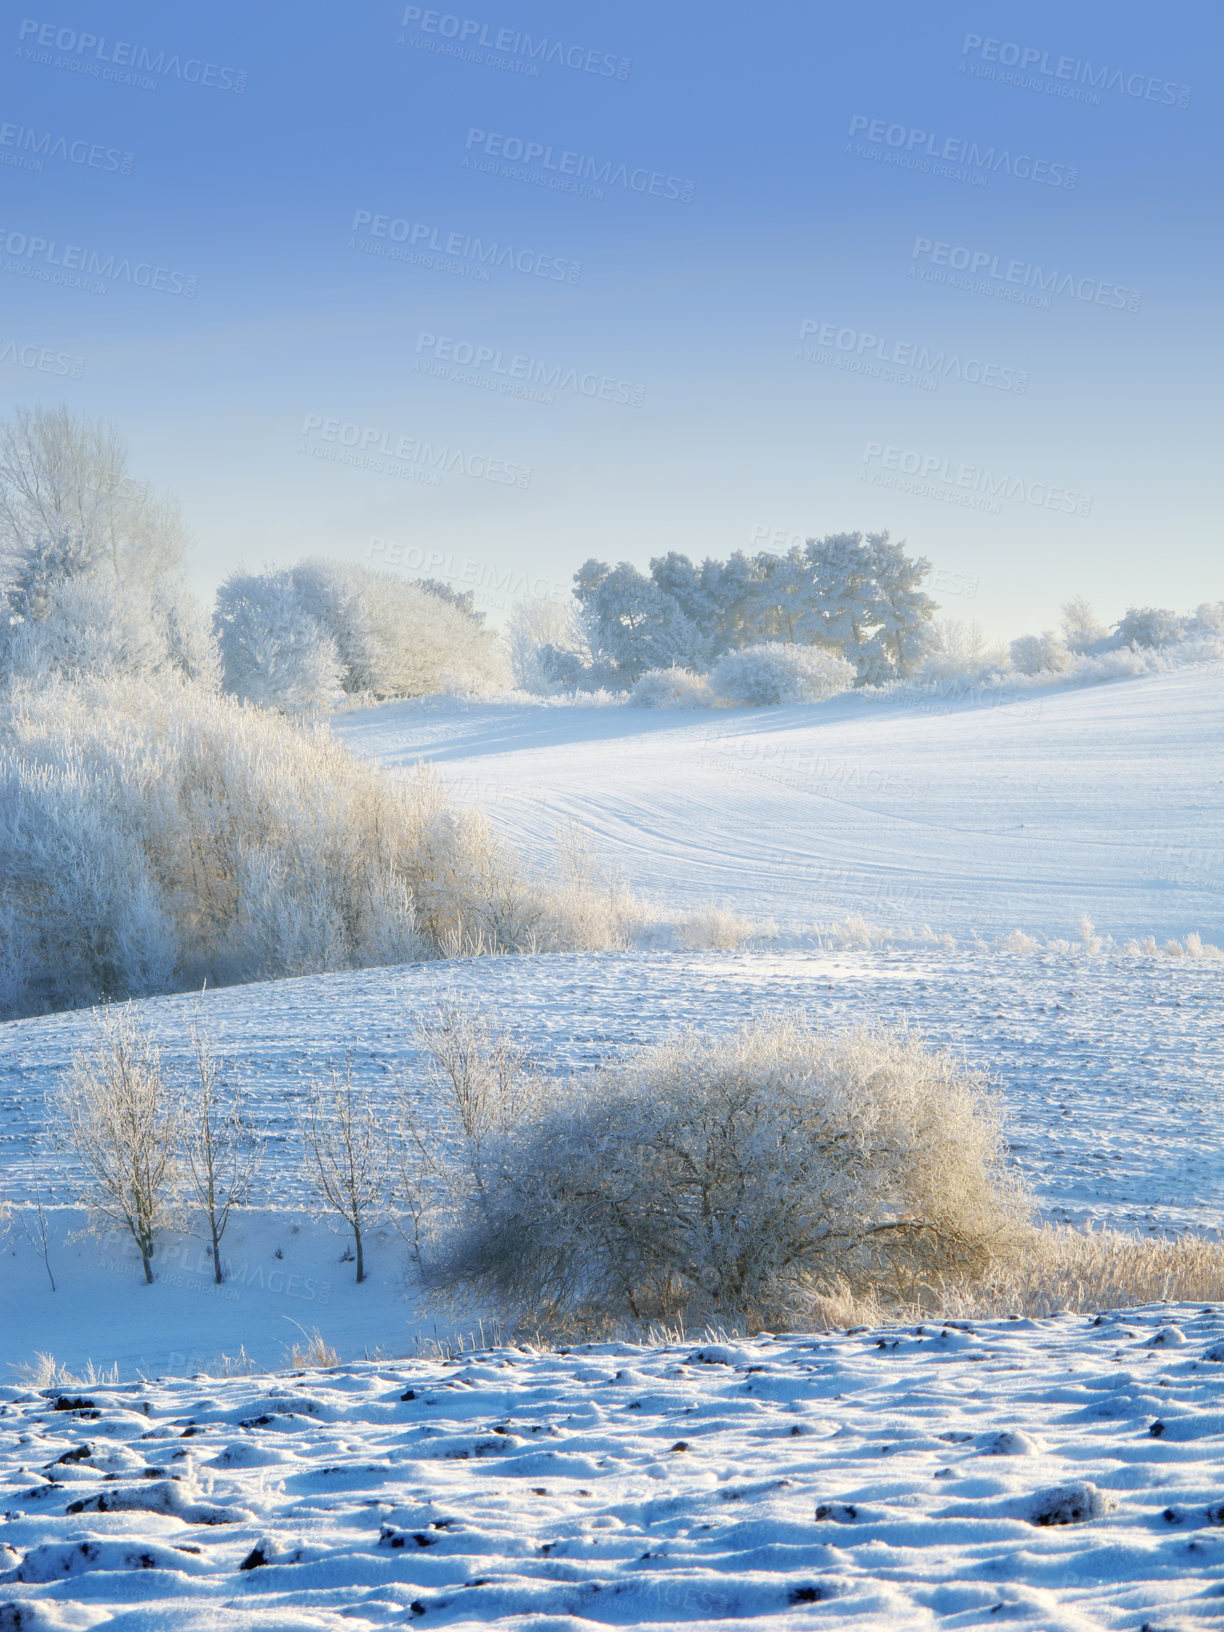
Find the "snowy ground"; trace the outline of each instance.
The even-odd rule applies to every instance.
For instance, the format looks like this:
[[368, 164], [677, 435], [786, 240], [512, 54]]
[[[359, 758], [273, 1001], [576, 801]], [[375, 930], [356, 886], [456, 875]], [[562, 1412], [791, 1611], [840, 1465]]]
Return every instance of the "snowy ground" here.
[[1101, 1319], [1075, 1317], [647, 1348], [604, 1344], [546, 1356], [506, 1348], [448, 1362], [348, 1366], [326, 1372], [37, 1392], [4, 1388], [0, 1464], [5, 1512], [0, 1548], [0, 1626], [30, 1632], [104, 1625], [115, 1632], [192, 1632], [223, 1626], [293, 1632], [413, 1625], [574, 1632], [606, 1626], [927, 1628], [1003, 1625], [1043, 1632], [1218, 1626], [1223, 1595], [1224, 1314], [1183, 1305]]
[[872, 701], [851, 695], [800, 707], [721, 711], [404, 702], [335, 717], [334, 729], [354, 750], [397, 766], [430, 761], [464, 801], [478, 805], [529, 855], [545, 861], [557, 832], [571, 826], [589, 835], [636, 889], [668, 907], [696, 907], [715, 901], [793, 926], [859, 912], [876, 923], [933, 926], [959, 935], [1016, 928], [1048, 935], [1072, 935], [1082, 912], [1111, 935], [1224, 936], [1224, 677], [1218, 664], [1126, 681], [1046, 691]]

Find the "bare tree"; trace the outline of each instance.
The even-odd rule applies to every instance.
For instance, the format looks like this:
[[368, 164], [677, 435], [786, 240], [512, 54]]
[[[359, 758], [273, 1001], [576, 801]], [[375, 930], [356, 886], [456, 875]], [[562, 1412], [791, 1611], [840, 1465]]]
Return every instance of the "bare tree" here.
[[171, 1222], [178, 1168], [176, 1157], [181, 1121], [178, 1103], [163, 1074], [159, 1049], [128, 1008], [101, 1014], [93, 1047], [79, 1052], [54, 1100], [65, 1121], [64, 1135], [86, 1172], [84, 1200], [95, 1214], [129, 1230], [139, 1250], [147, 1284], [153, 1281], [152, 1261], [158, 1236]]
[[484, 1206], [483, 1149], [488, 1138], [523, 1113], [539, 1091], [528, 1051], [487, 1019], [447, 999], [428, 1017], [411, 1020], [416, 1040], [424, 1055], [426, 1069], [435, 1093], [424, 1111], [419, 1089], [402, 1079], [397, 1083], [398, 1107], [389, 1154], [392, 1186], [400, 1209], [398, 1225], [420, 1266], [426, 1236], [438, 1212], [461, 1214], [473, 1205]]
[[480, 1015], [465, 1010], [450, 1000], [439, 1005], [432, 1019], [416, 1021], [416, 1039], [426, 1055], [431, 1077], [450, 1099], [469, 1150], [469, 1159], [479, 1188], [482, 1146], [493, 1132], [518, 1118], [531, 1098], [534, 1082], [529, 1069], [529, 1051]]
[[216, 1284], [224, 1280], [220, 1250], [231, 1209], [246, 1202], [255, 1175], [263, 1159], [264, 1143], [249, 1122], [240, 1089], [221, 1090], [215, 1057], [196, 1023], [191, 1027], [197, 1086], [193, 1097], [185, 1109], [183, 1147], [188, 1191], [202, 1210], [207, 1227]]
[[384, 1204], [389, 1168], [389, 1138], [381, 1122], [375, 1117], [366, 1094], [354, 1087], [349, 1061], [342, 1077], [333, 1071], [330, 1083], [313, 1083], [309, 1093], [302, 1126], [309, 1175], [322, 1200], [342, 1217], [352, 1234], [356, 1264], [356, 1283], [364, 1281], [364, 1239], [369, 1226]]
[[174, 502], [157, 498], [149, 486], [129, 476], [125, 443], [112, 426], [78, 416], [63, 406], [56, 408], [19, 408], [12, 420], [0, 427], [0, 575], [7, 585], [12, 610], [17, 616], [37, 615], [40, 596], [52, 583], [105, 571], [121, 582], [151, 583], [181, 567], [187, 539]]

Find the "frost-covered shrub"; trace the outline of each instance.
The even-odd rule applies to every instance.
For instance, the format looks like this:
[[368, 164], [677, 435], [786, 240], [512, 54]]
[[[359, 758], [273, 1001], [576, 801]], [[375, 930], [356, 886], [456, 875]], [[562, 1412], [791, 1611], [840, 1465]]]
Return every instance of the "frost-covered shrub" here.
[[383, 698], [432, 695], [445, 691], [484, 694], [508, 684], [509, 673], [495, 635], [454, 596], [444, 597], [396, 575], [342, 562], [315, 559], [282, 571], [232, 575], [218, 591], [215, 623], [227, 692], [246, 700], [292, 712], [328, 707], [339, 692]]
[[676, 944], [683, 950], [734, 950], [759, 932], [752, 922], [726, 908], [712, 907], [688, 913], [677, 922], [675, 929]]
[[1044, 673], [1066, 673], [1074, 667], [1074, 657], [1061, 637], [1047, 630], [1042, 635], [1028, 635], [1011, 641], [1010, 652], [1012, 664], [1021, 674], [1032, 675]]
[[1081, 658], [1076, 662], [1075, 679], [1093, 682], [1130, 678], [1153, 672], [1155, 653], [1132, 646], [1124, 646]]
[[1168, 609], [1131, 607], [1116, 626], [1117, 637], [1124, 645], [1133, 645], [1143, 648], [1158, 648], [1172, 645], [1179, 641], [1185, 632], [1184, 621]]
[[704, 707], [712, 706], [715, 700], [708, 678], [678, 667], [646, 671], [635, 683], [629, 693], [628, 701], [635, 706], [667, 708]]
[[1224, 636], [1224, 600], [1213, 603], [1200, 603], [1187, 624], [1187, 633], [1193, 636]]
[[845, 1286], [905, 1293], [939, 1275], [978, 1276], [1013, 1247], [1024, 1222], [1025, 1204], [1005, 1169], [998, 1113], [982, 1082], [949, 1055], [928, 1050], [913, 1038], [865, 1032], [830, 1038], [797, 1021], [770, 1020], [713, 1044], [690, 1036], [646, 1051], [635, 1060], [546, 1089], [533, 1111], [486, 1136], [478, 1168], [480, 1201], [447, 1262], [448, 1278], [498, 1292], [525, 1318], [593, 1327], [623, 1319], [801, 1321], [819, 1295]]
[[611, 897], [563, 871], [554, 880], [531, 881], [480, 816], [451, 807], [429, 775], [401, 778], [355, 758], [328, 734], [185, 684], [124, 683], [52, 687], [16, 698], [0, 721], [0, 1015], [29, 1013], [133, 995], [475, 951], [608, 944]]
[[1083, 595], [1075, 595], [1063, 605], [1061, 623], [1063, 638], [1069, 651], [1078, 655], [1102, 649], [1109, 639], [1109, 631], [1097, 618], [1090, 604]]
[[855, 667], [839, 654], [820, 647], [778, 642], [769, 642], [726, 653], [711, 671], [710, 684], [715, 694], [727, 702], [748, 706], [757, 706], [817, 701], [847, 690], [855, 681]]

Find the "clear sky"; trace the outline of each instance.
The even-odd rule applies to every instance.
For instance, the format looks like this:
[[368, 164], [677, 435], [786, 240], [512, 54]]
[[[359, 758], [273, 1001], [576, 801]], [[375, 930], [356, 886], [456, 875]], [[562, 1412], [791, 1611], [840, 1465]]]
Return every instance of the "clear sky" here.
[[198, 540], [195, 577], [206, 590], [231, 570], [325, 553], [470, 584], [492, 614], [523, 589], [551, 590], [590, 555], [639, 563], [670, 549], [720, 556], [831, 531], [888, 529], [934, 562], [934, 593], [946, 612], [1002, 636], [1053, 624], [1061, 600], [1082, 591], [1111, 619], [1131, 603], [1184, 607], [1224, 597], [1219, 518], [1221, 9], [1214, 3], [1033, 3], [674, 5], [463, 0], [451, 11], [393, 4], [167, 7], [75, 1], [6, 16], [0, 111], [0, 386], [6, 403], [66, 401], [125, 430], [135, 472], [179, 493]]

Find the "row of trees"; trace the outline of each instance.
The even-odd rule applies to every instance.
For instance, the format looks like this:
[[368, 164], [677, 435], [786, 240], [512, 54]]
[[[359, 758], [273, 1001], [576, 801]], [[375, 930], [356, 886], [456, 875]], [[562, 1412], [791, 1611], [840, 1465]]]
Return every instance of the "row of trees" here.
[[648, 671], [674, 666], [703, 673], [727, 652], [764, 644], [815, 645], [839, 654], [854, 664], [859, 684], [876, 684], [907, 676], [928, 645], [936, 604], [921, 588], [932, 566], [924, 557], [910, 557], [886, 532], [832, 534], [781, 553], [735, 554], [723, 561], [708, 557], [699, 565], [676, 551], [651, 560], [647, 575], [626, 561], [613, 566], [591, 558], [575, 574], [575, 592], [587, 641], [585, 653], [553, 644], [541, 655], [545, 673], [557, 683], [588, 688], [629, 686]]
[[185, 573], [189, 539], [176, 505], [130, 475], [124, 443], [112, 427], [57, 409], [22, 409], [0, 429], [0, 680], [172, 675], [284, 713], [325, 709], [344, 697], [409, 697], [453, 691], [488, 695], [514, 680], [526, 690], [629, 690], [645, 676], [675, 670], [704, 677], [732, 653], [762, 650], [819, 651], [849, 662], [857, 685], [976, 675], [991, 671], [1070, 673], [1077, 659], [1121, 648], [1157, 649], [1222, 631], [1221, 607], [1204, 606], [1186, 618], [1162, 608], [1132, 608], [1109, 630], [1080, 598], [1067, 605], [1062, 631], [1026, 636], [995, 652], [970, 632], [936, 621], [937, 606], [924, 589], [931, 565], [885, 533], [834, 533], [788, 550], [693, 560], [677, 551], [652, 559], [646, 573], [628, 562], [586, 561], [575, 574], [573, 599], [516, 607], [504, 640], [487, 628], [470, 595], [429, 579], [412, 582], [350, 563], [312, 559], [286, 569], [234, 573], [221, 585], [211, 619], [188, 591]]
[[[238, 1084], [223, 1082], [213, 1054], [197, 1025], [192, 1027], [193, 1081], [172, 1079], [152, 1035], [126, 1010], [103, 1011], [92, 1046], [77, 1053], [66, 1077], [50, 1101], [60, 1145], [78, 1162], [83, 1178], [79, 1200], [88, 1207], [95, 1225], [125, 1230], [138, 1250], [146, 1282], [152, 1284], [159, 1239], [170, 1229], [194, 1228], [206, 1240], [217, 1285], [227, 1278], [221, 1246], [233, 1212], [251, 1203], [266, 1151], [266, 1139], [252, 1120], [249, 1098]], [[364, 1247], [372, 1209], [384, 1199], [391, 1162], [391, 1141], [347, 1070], [310, 1086], [299, 1111], [300, 1165], [310, 1189], [353, 1235], [357, 1282], [365, 1280]]]

